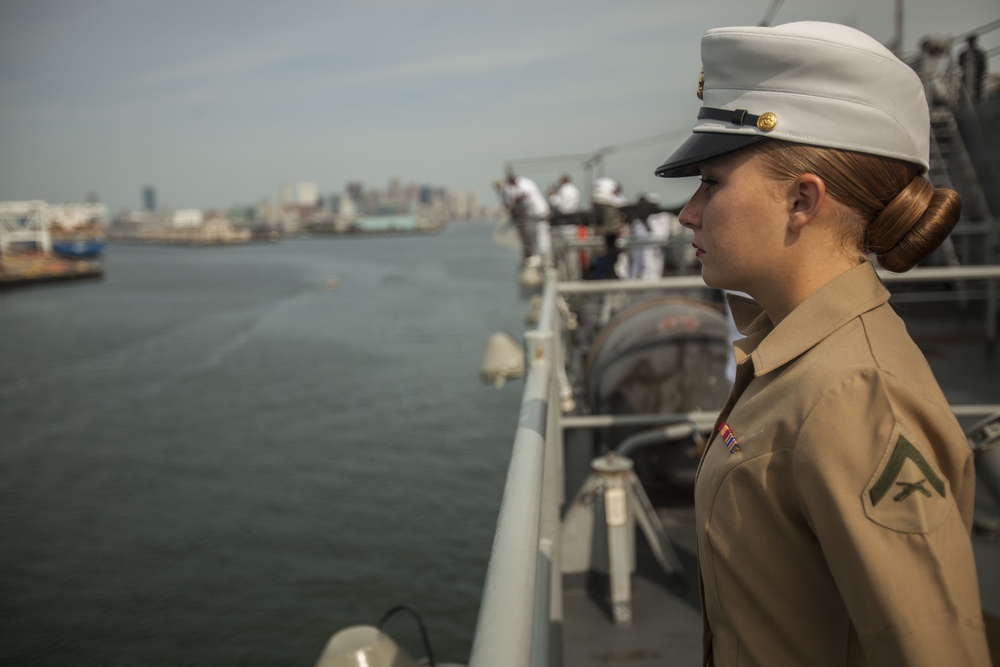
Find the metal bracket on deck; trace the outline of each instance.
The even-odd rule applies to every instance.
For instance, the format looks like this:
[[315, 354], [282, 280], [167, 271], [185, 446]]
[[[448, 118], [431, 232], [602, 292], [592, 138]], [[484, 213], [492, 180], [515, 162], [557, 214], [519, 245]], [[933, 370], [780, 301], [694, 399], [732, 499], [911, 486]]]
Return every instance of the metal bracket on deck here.
[[[679, 559], [661, 525], [653, 507], [635, 474], [632, 460], [612, 452], [591, 461], [591, 473], [571, 505], [562, 526], [564, 546], [575, 540], [577, 548], [564, 548], [563, 572], [576, 572], [592, 570], [608, 574], [610, 581], [610, 599], [612, 615], [616, 624], [630, 625], [632, 618], [631, 574], [635, 569], [635, 522], [639, 523], [661, 568], [668, 574], [681, 574], [683, 569]], [[582, 553], [591, 556], [587, 561], [573, 561], [564, 555]], [[581, 540], [590, 540], [591, 548], [579, 549]], [[601, 548], [602, 535], [606, 537], [606, 551]]]

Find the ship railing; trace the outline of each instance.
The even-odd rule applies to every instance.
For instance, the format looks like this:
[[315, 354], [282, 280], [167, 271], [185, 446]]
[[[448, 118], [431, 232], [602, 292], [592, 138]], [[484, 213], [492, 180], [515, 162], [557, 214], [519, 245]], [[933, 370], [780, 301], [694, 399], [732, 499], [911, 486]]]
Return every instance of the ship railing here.
[[[538, 325], [525, 334], [526, 373], [519, 417], [469, 661], [469, 667], [558, 667], [561, 663], [562, 580], [560, 566], [560, 512], [565, 499], [563, 468], [564, 429], [573, 428], [600, 428], [619, 425], [656, 425], [681, 421], [692, 422], [701, 430], [710, 429], [717, 415], [713, 412], [636, 415], [563, 415], [566, 398], [563, 339], [567, 330], [558, 302], [563, 295], [660, 290], [686, 290], [706, 287], [700, 276], [669, 277], [658, 281], [591, 281], [561, 280], [554, 267], [545, 271]], [[996, 317], [995, 285], [1000, 279], [1000, 266], [982, 267], [917, 268], [903, 275], [879, 271], [884, 282], [982, 280], [995, 287], [987, 327], [995, 337]], [[952, 405], [957, 417], [980, 417], [1000, 412], [1000, 405]]]
[[524, 335], [527, 366], [519, 420], [515, 437], [469, 663], [470, 667], [514, 667], [550, 665], [550, 609], [561, 602], [558, 568], [558, 509], [561, 502], [561, 438], [558, 426], [559, 389], [557, 368], [561, 361], [557, 332], [556, 282], [554, 271], [550, 269], [546, 274], [538, 326]]
[[[879, 268], [878, 273], [883, 282], [889, 284], [911, 283], [930, 284], [948, 284], [950, 289], [897, 292], [891, 297], [895, 303], [949, 301], [963, 304], [975, 300], [983, 301], [985, 310], [983, 322], [985, 340], [990, 347], [995, 347], [997, 338], [997, 316], [1000, 311], [1000, 289], [997, 278], [1000, 274], [1000, 264], [985, 264], [917, 267], [899, 275]], [[575, 267], [575, 263], [569, 260], [574, 252], [602, 247], [602, 239], [567, 239], [556, 245], [553, 262], [563, 268], [563, 281], [559, 286], [559, 292], [580, 294], [613, 291], [643, 291], [676, 288], [681, 280], [686, 281], [683, 288], [706, 288], [699, 275], [669, 277], [659, 281], [577, 281], [578, 274], [564, 267]], [[676, 249], [685, 242], [672, 239], [666, 242], [648, 239], [627, 241], [619, 245], [622, 250], [654, 244]], [[995, 235], [998, 220], [991, 219], [983, 223], [982, 229], [990, 229]], [[992, 248], [997, 241], [991, 239], [988, 244]]]

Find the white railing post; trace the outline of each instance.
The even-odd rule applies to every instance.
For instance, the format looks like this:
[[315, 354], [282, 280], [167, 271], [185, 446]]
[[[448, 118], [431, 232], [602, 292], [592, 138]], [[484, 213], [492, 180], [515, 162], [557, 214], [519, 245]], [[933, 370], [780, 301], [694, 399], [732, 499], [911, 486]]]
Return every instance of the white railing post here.
[[[470, 667], [523, 667], [547, 664], [550, 649], [548, 626], [553, 544], [540, 540], [543, 527], [543, 492], [547, 442], [550, 436], [550, 402], [555, 381], [555, 353], [551, 314], [540, 323], [544, 328], [526, 332], [525, 339], [527, 370], [518, 427], [510, 462], [469, 663]], [[546, 288], [546, 306], [555, 304], [550, 281]]]

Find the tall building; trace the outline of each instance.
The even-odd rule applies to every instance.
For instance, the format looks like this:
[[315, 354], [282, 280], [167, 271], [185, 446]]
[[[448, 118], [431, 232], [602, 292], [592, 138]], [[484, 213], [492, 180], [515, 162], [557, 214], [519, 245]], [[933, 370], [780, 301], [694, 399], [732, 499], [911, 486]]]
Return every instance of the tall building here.
[[468, 205], [470, 218], [477, 220], [482, 216], [481, 205], [478, 192], [474, 191], [470, 191], [468, 194]]
[[470, 210], [468, 205], [467, 194], [463, 191], [457, 191], [451, 194], [451, 205], [452, 213], [455, 219], [462, 220], [470, 219]]
[[365, 198], [363, 183], [355, 181], [356, 182], [349, 182], [346, 187], [347, 194], [349, 195], [355, 203], [363, 202]]
[[403, 193], [403, 188], [398, 178], [391, 178], [388, 185], [388, 193], [387, 191], [388, 204], [396, 210], [401, 210], [404, 208]]
[[151, 186], [147, 186], [142, 190], [143, 209], [147, 211], [156, 211], [156, 202], [155, 189]]
[[319, 198], [318, 185], [314, 182], [302, 182], [297, 185], [298, 193], [298, 205], [312, 207], [317, 205]]
[[338, 200], [337, 215], [343, 220], [352, 220], [357, 217], [358, 212], [354, 202], [350, 194], [346, 194]]

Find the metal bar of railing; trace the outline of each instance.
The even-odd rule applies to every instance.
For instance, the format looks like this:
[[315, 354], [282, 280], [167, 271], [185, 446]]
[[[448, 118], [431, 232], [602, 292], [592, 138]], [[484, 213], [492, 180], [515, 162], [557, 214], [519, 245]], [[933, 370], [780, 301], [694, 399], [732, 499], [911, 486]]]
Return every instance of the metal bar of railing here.
[[[918, 267], [903, 273], [895, 273], [880, 269], [877, 274], [886, 283], [908, 283], [949, 282], [958, 283], [958, 289], [943, 293], [926, 292], [902, 294], [893, 297], [898, 302], [923, 302], [944, 301], [959, 298], [984, 300], [986, 304], [984, 333], [987, 341], [992, 345], [997, 337], [998, 290], [995, 282], [1000, 280], [1000, 265], [983, 266], [935, 267]], [[559, 294], [596, 294], [614, 292], [630, 292], [659, 290], [707, 288], [700, 275], [666, 277], [656, 281], [630, 280], [565, 281], [557, 284]], [[985, 289], [972, 289], [963, 286], [965, 281], [973, 281], [986, 280]]]
[[626, 291], [648, 291], [662, 289], [678, 289], [707, 288], [701, 275], [691, 275], [689, 276], [675, 276], [653, 281], [631, 280], [604, 280], [560, 282], [557, 287], [560, 294], [596, 294]]
[[557, 294], [555, 289], [551, 286], [556, 284], [556, 275], [555, 270], [550, 268], [546, 270], [545, 279], [545, 286], [542, 293], [542, 302], [539, 314], [539, 318], [537, 326], [537, 330], [547, 332], [555, 332], [557, 323], [558, 311], [556, 307], [556, 300]]
[[[548, 654], [547, 635], [538, 628], [539, 617], [548, 618], [549, 573], [540, 571], [540, 540], [545, 452], [549, 430], [549, 404], [554, 383], [553, 334], [551, 329], [526, 332], [526, 345], [529, 363], [517, 432], [515, 438], [483, 593], [477, 627], [469, 661], [470, 667], [497, 667], [526, 666]], [[550, 561], [546, 557], [542, 562], [546, 567]]]
[[479, 613], [478, 623], [469, 663], [471, 667], [501, 667], [530, 664], [534, 627], [540, 512], [543, 467], [545, 404], [544, 390], [547, 384], [547, 369], [532, 368], [527, 375], [520, 423], [516, 434]]
[[[1000, 265], [984, 266], [934, 267], [919, 267], [901, 274], [879, 271], [880, 277], [886, 282], [922, 282], [953, 281], [957, 283], [957, 288], [952, 293], [955, 299], [964, 298], [977, 298], [985, 301], [984, 336], [990, 346], [994, 345], [997, 337], [997, 305], [998, 293], [995, 285], [1000, 276]], [[923, 292], [900, 295], [895, 300], [899, 302], [929, 301], [942, 300], [940, 294]], [[962, 281], [987, 279], [985, 291], [967, 289]]]
[[[658, 413], [621, 415], [611, 414], [596, 414], [564, 417], [561, 422], [563, 429], [592, 429], [619, 426], [656, 426], [666, 424], [689, 422], [694, 424], [701, 431], [710, 431], [719, 413], [711, 411], [685, 413]], [[984, 417], [1000, 412], [1000, 404], [967, 404], [965, 405], [952, 405], [951, 409], [957, 417]]]
[[675, 413], [625, 414], [618, 415], [612, 414], [599, 414], [568, 416], [562, 417], [561, 424], [564, 429], [581, 429], [600, 428], [614, 426], [631, 426], [658, 425], [685, 422], [692, 422], [701, 430], [711, 430], [718, 415], [718, 411], [697, 411], [699, 412]]
[[956, 267], [918, 267], [903, 273], [894, 273], [883, 270], [878, 271], [880, 278], [885, 282], [927, 282], [984, 279], [1000, 279], [1000, 266], [960, 266]]
[[[674, 276], [652, 281], [630, 280], [605, 280], [560, 282], [557, 287], [560, 294], [593, 294], [617, 291], [642, 291], [660, 289], [673, 289], [708, 288], [699, 274], [688, 276]], [[909, 282], [929, 282], [984, 279], [991, 280], [1000, 280], [1000, 266], [964, 266], [960, 267], [919, 267], [900, 274], [878, 269], [878, 274], [883, 281], [888, 283]]]

